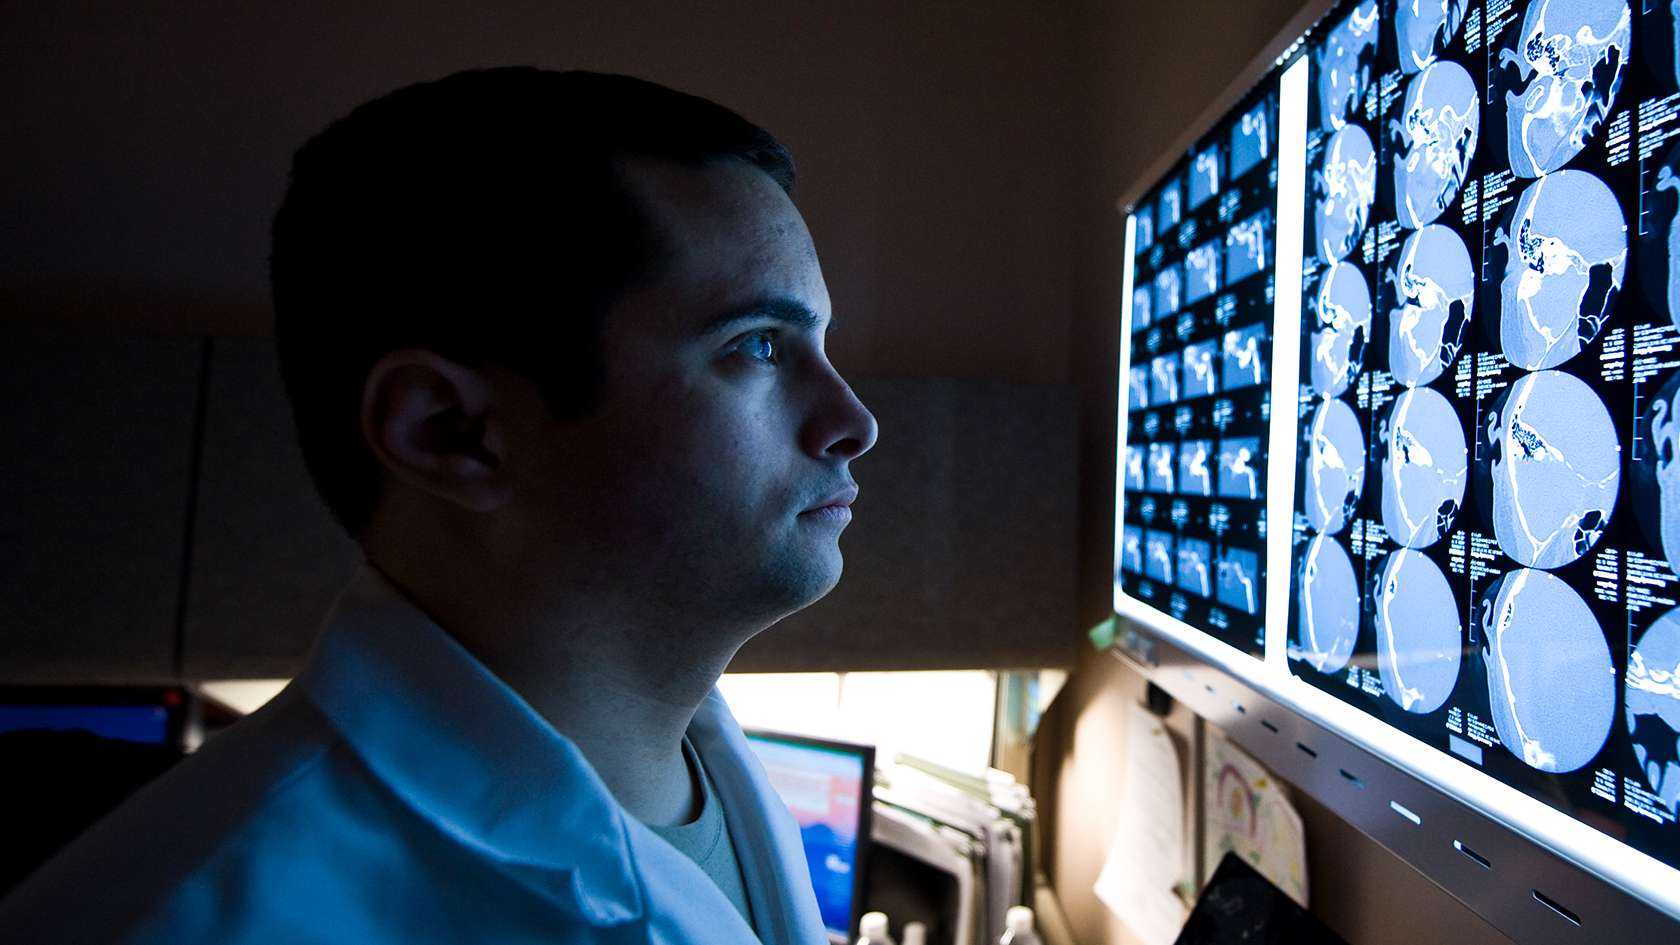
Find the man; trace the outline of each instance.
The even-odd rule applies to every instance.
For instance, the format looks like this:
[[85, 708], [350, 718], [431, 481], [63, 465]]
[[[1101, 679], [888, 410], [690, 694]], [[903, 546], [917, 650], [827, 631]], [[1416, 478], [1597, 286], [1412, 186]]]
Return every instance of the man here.
[[338, 605], [306, 669], [284, 693], [108, 818], [0, 905], [0, 927], [9, 941], [238, 942], [819, 942], [825, 939], [794, 827], [713, 686], [735, 651], [754, 634], [826, 594], [842, 571], [838, 540], [857, 492], [848, 465], [875, 442], [875, 423], [824, 354], [831, 306], [807, 229], [788, 197], [794, 165], [775, 139], [720, 106], [628, 77], [499, 68], [406, 88], [359, 108], [300, 149], [274, 231], [272, 270], [278, 347], [306, 461], [327, 506], [363, 547], [368, 562]]

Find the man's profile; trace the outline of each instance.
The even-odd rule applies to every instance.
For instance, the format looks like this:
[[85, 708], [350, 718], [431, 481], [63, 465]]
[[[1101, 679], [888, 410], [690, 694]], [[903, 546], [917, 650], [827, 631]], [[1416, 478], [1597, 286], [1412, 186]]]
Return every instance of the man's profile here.
[[0, 904], [0, 927], [17, 941], [230, 942], [824, 942], [794, 823], [772, 792], [714, 684], [733, 655], [752, 635], [826, 594], [842, 572], [838, 540], [857, 492], [848, 464], [875, 443], [876, 423], [826, 357], [830, 302], [808, 230], [791, 201], [792, 157], [766, 132], [716, 104], [628, 77], [517, 68], [474, 71], [402, 89], [353, 110], [299, 150], [274, 228], [271, 267], [277, 348], [307, 467], [325, 502], [368, 559], [331, 616], [306, 668], [280, 696], [119, 809]]

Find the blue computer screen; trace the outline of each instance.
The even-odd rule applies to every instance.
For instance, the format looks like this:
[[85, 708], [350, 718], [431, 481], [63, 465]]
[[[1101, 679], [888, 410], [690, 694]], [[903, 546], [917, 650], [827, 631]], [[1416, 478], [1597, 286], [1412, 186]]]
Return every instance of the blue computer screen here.
[[798, 824], [822, 919], [831, 934], [842, 936], [850, 935], [858, 872], [864, 806], [869, 802], [872, 786], [865, 783], [872, 766], [867, 749], [824, 746], [753, 733], [748, 739], [774, 786]]

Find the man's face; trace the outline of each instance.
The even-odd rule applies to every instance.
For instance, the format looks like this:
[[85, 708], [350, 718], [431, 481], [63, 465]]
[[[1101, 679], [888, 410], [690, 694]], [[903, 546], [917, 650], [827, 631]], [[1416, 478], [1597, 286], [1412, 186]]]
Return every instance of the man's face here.
[[614, 305], [604, 324], [602, 348], [607, 370], [602, 406], [583, 420], [541, 423], [534, 458], [509, 471], [532, 480], [519, 485], [522, 544], [571, 589], [578, 586], [627, 613], [648, 609], [723, 622], [768, 623], [823, 596], [841, 576], [839, 536], [849, 519], [853, 481], [848, 464], [876, 441], [876, 422], [829, 363], [824, 346], [831, 305], [809, 233], [790, 200], [767, 175], [741, 162], [725, 161], [699, 170], [647, 159], [627, 162], [628, 181], [661, 232], [670, 253], [657, 273]]

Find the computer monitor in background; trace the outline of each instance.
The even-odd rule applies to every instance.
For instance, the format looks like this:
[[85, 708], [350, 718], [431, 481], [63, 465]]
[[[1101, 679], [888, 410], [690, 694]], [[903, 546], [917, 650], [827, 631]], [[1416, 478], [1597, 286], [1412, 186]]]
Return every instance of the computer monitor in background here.
[[864, 866], [870, 841], [870, 820], [874, 762], [874, 747], [750, 729], [746, 736], [773, 785], [797, 821], [823, 922], [832, 941], [845, 942], [855, 928], [861, 911]]
[[189, 701], [181, 689], [173, 687], [86, 687], [0, 687], [0, 733], [30, 731], [85, 731], [102, 738], [181, 748]]

